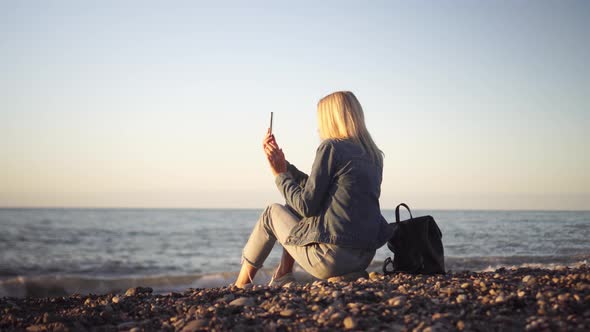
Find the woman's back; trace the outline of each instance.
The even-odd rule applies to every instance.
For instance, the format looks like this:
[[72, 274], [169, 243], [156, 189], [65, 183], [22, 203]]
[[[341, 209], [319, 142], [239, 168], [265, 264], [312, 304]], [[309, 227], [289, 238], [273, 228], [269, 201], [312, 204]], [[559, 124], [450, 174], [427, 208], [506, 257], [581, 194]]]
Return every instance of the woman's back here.
[[303, 245], [316, 242], [326, 243], [355, 248], [374, 248], [383, 244], [379, 236], [387, 224], [381, 216], [379, 202], [380, 188], [382, 177], [382, 166], [375, 163], [360, 145], [349, 139], [327, 139], [319, 146], [313, 168], [309, 178], [302, 189], [291, 180], [288, 173], [277, 178], [277, 184], [287, 199], [287, 203], [304, 217], [301, 223], [294, 228], [288, 243]]
[[381, 224], [381, 215], [379, 202], [380, 190], [382, 179], [382, 167], [374, 163], [362, 147], [351, 140], [333, 140], [331, 143], [335, 151], [336, 172], [331, 186], [329, 200], [326, 204], [325, 218], [326, 222], [325, 226], [330, 234], [337, 234], [343, 238], [350, 238], [350, 241], [345, 241], [339, 244], [355, 247], [366, 247], [375, 243]]

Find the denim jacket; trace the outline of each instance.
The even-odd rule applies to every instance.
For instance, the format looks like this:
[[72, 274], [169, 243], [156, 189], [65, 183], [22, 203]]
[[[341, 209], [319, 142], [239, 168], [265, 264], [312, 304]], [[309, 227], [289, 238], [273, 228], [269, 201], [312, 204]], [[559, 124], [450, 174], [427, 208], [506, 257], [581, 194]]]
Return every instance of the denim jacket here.
[[309, 176], [287, 162], [287, 171], [278, 175], [275, 180], [276, 184], [292, 211], [296, 212], [302, 219], [292, 230], [285, 243], [291, 245], [306, 245], [312, 243], [327, 243], [346, 247], [368, 249], [376, 249], [385, 244], [392, 234], [392, 230], [381, 214], [379, 200], [382, 177], [382, 167], [374, 163], [362, 147], [349, 139], [341, 140], [328, 139], [323, 141], [318, 148], [311, 172]]

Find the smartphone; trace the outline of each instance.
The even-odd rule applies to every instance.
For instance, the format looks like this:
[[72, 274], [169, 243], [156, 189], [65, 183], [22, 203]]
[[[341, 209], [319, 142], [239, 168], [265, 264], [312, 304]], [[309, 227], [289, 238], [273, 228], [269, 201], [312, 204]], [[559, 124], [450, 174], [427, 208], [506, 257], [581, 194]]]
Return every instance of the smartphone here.
[[272, 135], [273, 119], [273, 112], [270, 112], [270, 132]]

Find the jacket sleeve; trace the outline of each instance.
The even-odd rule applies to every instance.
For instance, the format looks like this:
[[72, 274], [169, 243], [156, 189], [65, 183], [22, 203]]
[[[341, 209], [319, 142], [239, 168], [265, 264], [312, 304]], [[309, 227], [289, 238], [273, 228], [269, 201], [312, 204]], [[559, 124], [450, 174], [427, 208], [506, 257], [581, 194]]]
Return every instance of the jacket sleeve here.
[[318, 147], [312, 170], [304, 186], [300, 186], [290, 172], [285, 172], [278, 175], [275, 180], [276, 185], [288, 204], [299, 213], [302, 217], [309, 217], [317, 215], [321, 212], [321, 208], [327, 195], [330, 184], [331, 184], [335, 169], [335, 155], [333, 146], [329, 141], [325, 141]]
[[287, 161], [287, 171], [289, 172], [291, 176], [294, 180], [299, 186], [304, 187], [307, 180], [309, 176], [303, 172], [298, 169], [293, 165]]

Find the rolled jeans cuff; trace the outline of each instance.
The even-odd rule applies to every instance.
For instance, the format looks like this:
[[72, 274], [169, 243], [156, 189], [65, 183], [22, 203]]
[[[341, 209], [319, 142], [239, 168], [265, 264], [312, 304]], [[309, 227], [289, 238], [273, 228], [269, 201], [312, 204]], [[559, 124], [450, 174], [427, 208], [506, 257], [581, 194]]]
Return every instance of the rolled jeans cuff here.
[[253, 267], [257, 269], [260, 269], [264, 266], [261, 264], [256, 264], [254, 263], [250, 260], [243, 255], [245, 254], [242, 254], [241, 259], [241, 264], [242, 264], [246, 263]]

